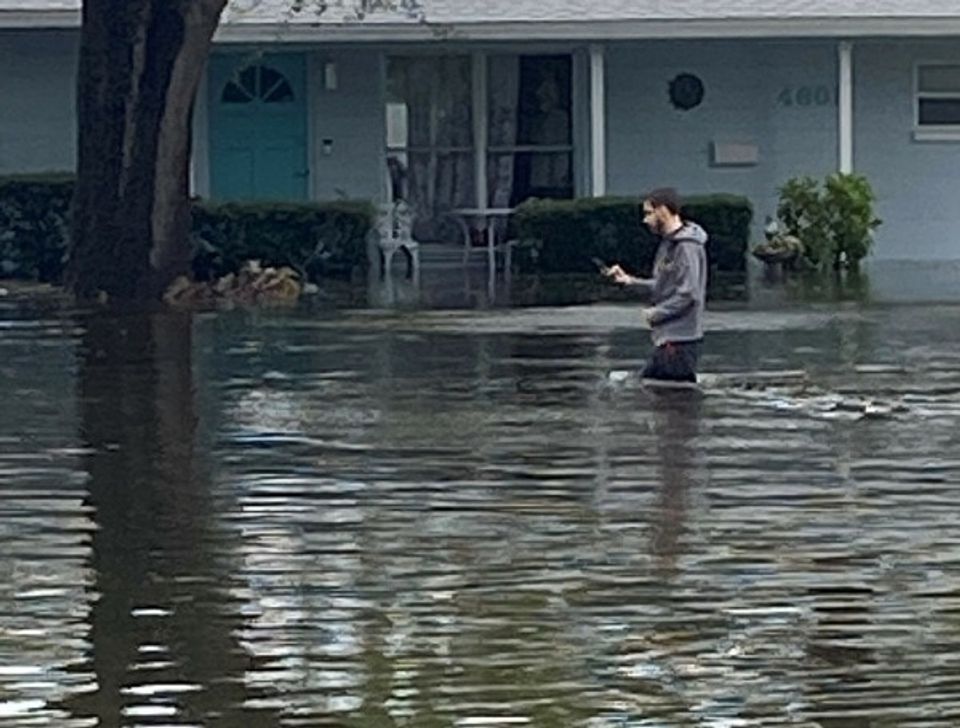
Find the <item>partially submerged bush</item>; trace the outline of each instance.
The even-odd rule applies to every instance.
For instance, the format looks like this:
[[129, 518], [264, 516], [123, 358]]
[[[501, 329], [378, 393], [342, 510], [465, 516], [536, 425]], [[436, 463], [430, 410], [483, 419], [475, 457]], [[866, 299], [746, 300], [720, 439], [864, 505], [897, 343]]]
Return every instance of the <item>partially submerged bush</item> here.
[[[200, 280], [213, 280], [239, 271], [245, 260], [259, 260], [267, 267], [290, 267], [306, 281], [326, 277], [345, 277], [367, 265], [366, 236], [372, 225], [373, 207], [367, 202], [337, 201], [325, 203], [214, 203], [194, 202], [192, 207], [193, 273]], [[62, 279], [69, 243], [69, 214], [74, 184], [72, 176], [67, 174], [0, 177], [0, 277], [58, 283]]]
[[[659, 240], [641, 223], [639, 197], [606, 197], [571, 200], [530, 200], [517, 209], [513, 223], [519, 241], [516, 258], [519, 269], [529, 272], [559, 273], [595, 271], [593, 258], [609, 262], [619, 262], [634, 270], [650, 270]], [[682, 209], [683, 216], [702, 225], [710, 237], [707, 251], [711, 266], [714, 270], [740, 272], [744, 270], [753, 209], [746, 198], [724, 195], [688, 198]]]
[[295, 270], [306, 280], [314, 280], [324, 277], [348, 277], [354, 269], [367, 266], [366, 237], [372, 226], [373, 206], [364, 202], [339, 201], [326, 203], [197, 203], [193, 209], [193, 232], [196, 248], [193, 267], [195, 276], [203, 281], [218, 278], [232, 272], [238, 272], [244, 261], [254, 259], [269, 267], [289, 267]]
[[787, 233], [796, 237], [802, 242], [804, 259], [814, 268], [857, 269], [861, 260], [868, 255], [873, 243], [873, 232], [882, 223], [874, 214], [875, 195], [867, 179], [861, 175], [836, 173], [827, 177], [822, 186], [811, 177], [792, 178], [780, 188], [780, 198], [777, 214]]
[[69, 210], [73, 192], [73, 178], [65, 173], [36, 176], [16, 176], [0, 178], [0, 277], [43, 282], [57, 282], [61, 279], [69, 241]]

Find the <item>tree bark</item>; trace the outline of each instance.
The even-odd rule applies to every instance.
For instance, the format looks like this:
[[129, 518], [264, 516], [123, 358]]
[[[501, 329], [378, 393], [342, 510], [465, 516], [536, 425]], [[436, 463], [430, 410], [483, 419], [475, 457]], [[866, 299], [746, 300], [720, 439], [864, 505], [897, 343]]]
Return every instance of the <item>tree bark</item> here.
[[88, 298], [104, 292], [113, 298], [132, 300], [156, 299], [174, 276], [189, 269], [191, 253], [189, 243], [189, 166], [193, 102], [226, 0], [83, 0], [82, 31], [77, 89], [78, 143], [77, 181], [73, 204], [72, 239], [67, 271], [67, 284], [79, 297]]

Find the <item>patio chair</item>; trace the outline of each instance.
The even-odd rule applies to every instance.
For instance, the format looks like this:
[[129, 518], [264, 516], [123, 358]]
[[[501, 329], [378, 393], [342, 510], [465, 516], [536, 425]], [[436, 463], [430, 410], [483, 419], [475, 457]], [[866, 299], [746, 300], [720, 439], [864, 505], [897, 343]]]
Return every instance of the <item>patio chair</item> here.
[[377, 218], [372, 232], [375, 236], [376, 251], [381, 277], [388, 275], [391, 267], [393, 257], [399, 250], [407, 257], [407, 277], [418, 281], [420, 268], [419, 243], [412, 235], [413, 219], [413, 211], [407, 203], [399, 201], [378, 206]]

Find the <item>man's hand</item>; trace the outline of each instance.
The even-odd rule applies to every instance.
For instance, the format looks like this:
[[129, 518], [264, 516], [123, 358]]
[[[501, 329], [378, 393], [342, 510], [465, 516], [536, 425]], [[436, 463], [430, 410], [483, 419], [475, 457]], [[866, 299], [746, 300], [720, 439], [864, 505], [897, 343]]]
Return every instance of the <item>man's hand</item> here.
[[636, 279], [632, 276], [626, 273], [618, 263], [603, 270], [603, 274], [614, 282], [623, 285], [631, 285]]

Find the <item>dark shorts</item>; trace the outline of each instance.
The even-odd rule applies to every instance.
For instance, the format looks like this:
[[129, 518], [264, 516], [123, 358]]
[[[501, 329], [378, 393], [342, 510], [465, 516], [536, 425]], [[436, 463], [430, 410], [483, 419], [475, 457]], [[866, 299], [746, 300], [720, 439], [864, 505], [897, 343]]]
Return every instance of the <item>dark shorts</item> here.
[[697, 369], [702, 341], [691, 341], [689, 342], [669, 342], [655, 348], [641, 374], [642, 378], [666, 381], [685, 382], [697, 382]]

